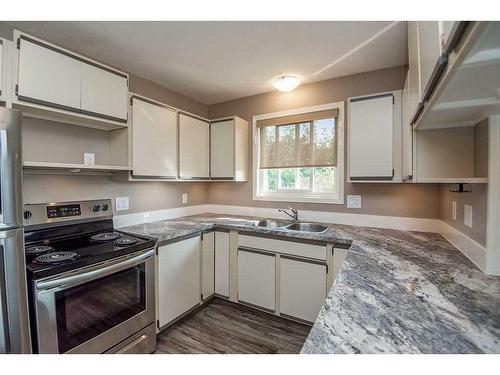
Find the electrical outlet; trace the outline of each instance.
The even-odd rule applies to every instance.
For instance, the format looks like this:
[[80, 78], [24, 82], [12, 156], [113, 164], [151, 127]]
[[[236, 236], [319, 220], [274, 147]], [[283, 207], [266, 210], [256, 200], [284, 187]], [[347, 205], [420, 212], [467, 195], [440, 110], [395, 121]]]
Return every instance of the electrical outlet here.
[[116, 212], [117, 211], [129, 210], [129, 197], [116, 197], [115, 204], [116, 208]]
[[347, 198], [347, 208], [361, 208], [361, 195], [348, 195]]
[[95, 164], [95, 153], [84, 153], [84, 165], [90, 166], [94, 166]]
[[457, 203], [454, 199], [454, 201], [452, 201], [452, 218], [453, 220], [457, 220]]
[[187, 204], [188, 202], [188, 195], [187, 193], [183, 193], [182, 196], [182, 202], [183, 204]]
[[472, 227], [472, 206], [468, 205], [464, 205], [464, 224], [470, 227]]

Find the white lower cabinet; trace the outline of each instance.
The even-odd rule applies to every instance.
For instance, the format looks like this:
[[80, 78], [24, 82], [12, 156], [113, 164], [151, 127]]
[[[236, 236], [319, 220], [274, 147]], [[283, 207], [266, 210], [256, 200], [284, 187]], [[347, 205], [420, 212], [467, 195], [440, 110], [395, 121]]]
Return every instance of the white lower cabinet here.
[[274, 311], [276, 307], [276, 256], [272, 253], [268, 253], [240, 248], [238, 251], [238, 301], [249, 304], [269, 310]]
[[201, 253], [202, 265], [201, 275], [202, 279], [202, 299], [205, 300], [212, 296], [214, 293], [214, 270], [215, 266], [214, 264], [215, 258], [214, 254], [215, 248], [215, 232], [211, 232], [203, 234], [202, 239], [202, 249]]
[[159, 247], [157, 259], [157, 307], [158, 311], [157, 315], [159, 328], [161, 328], [200, 303], [200, 237], [197, 236], [177, 242]]
[[280, 258], [280, 263], [279, 267], [280, 271], [279, 296], [280, 305], [279, 309], [279, 313], [311, 322], [314, 322], [326, 298], [327, 270], [326, 264], [321, 262], [287, 257], [282, 255]]
[[229, 297], [229, 280], [230, 275], [229, 273], [230, 265], [229, 267], [230, 260], [229, 233], [225, 232], [215, 232], [215, 293], [225, 297]]

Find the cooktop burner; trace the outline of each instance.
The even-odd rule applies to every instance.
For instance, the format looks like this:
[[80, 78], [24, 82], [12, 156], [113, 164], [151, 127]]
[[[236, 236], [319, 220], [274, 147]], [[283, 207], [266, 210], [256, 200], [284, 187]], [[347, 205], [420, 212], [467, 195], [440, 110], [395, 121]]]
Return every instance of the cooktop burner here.
[[34, 259], [34, 262], [39, 263], [57, 263], [74, 260], [78, 255], [74, 252], [66, 251], [63, 251], [59, 252], [54, 252], [46, 254], [41, 255]]
[[32, 255], [39, 254], [51, 251], [55, 250], [54, 249], [52, 246], [40, 245], [36, 246], [27, 247], [25, 250], [25, 253], [29, 255]]
[[135, 238], [127, 237], [125, 238], [118, 238], [115, 242], [116, 245], [121, 246], [126, 246], [136, 244], [139, 240]]
[[105, 233], [100, 233], [96, 235], [91, 236], [90, 239], [92, 241], [101, 242], [105, 242], [114, 240], [120, 237], [120, 234], [119, 234], [115, 232], [103, 232]]
[[77, 269], [139, 251], [155, 247], [155, 242], [151, 239], [120, 232], [114, 230], [112, 220], [99, 221], [32, 230], [25, 230], [26, 256], [26, 265], [31, 279], [39, 279]]

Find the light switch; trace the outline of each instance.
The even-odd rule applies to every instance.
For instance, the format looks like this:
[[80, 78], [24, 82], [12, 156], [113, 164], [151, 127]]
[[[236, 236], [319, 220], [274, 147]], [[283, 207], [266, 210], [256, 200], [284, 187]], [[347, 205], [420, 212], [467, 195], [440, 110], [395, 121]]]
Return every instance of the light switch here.
[[188, 202], [188, 195], [187, 193], [183, 193], [182, 196], [182, 202], [183, 204], [187, 204]]
[[348, 195], [347, 198], [347, 208], [361, 208], [361, 195]]
[[455, 220], [457, 219], [457, 203], [454, 199], [454, 201], [452, 201], [452, 219]]
[[468, 205], [464, 205], [464, 224], [470, 227], [472, 227], [472, 206]]
[[116, 205], [116, 211], [129, 210], [129, 197], [116, 197], [115, 207]]

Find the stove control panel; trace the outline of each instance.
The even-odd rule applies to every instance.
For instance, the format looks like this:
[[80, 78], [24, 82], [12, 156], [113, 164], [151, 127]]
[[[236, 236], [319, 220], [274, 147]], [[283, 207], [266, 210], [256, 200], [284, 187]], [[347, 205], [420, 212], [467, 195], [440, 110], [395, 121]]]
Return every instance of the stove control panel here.
[[53, 224], [61, 223], [65, 224], [73, 221], [99, 219], [112, 219], [111, 199], [102, 199], [104, 200], [88, 201], [66, 202], [31, 204], [24, 205], [23, 217], [25, 226], [32, 226], [55, 223]]

